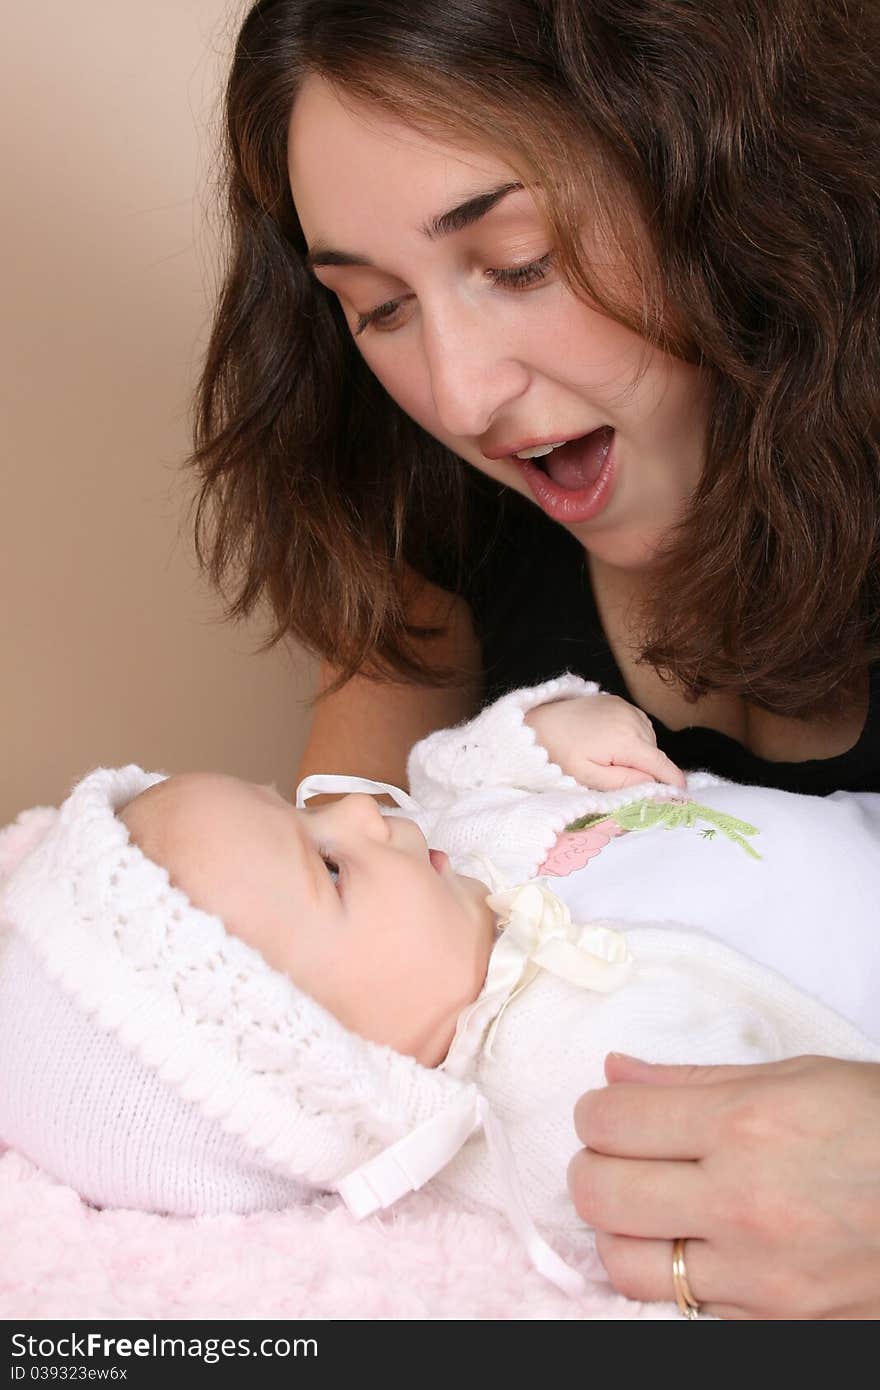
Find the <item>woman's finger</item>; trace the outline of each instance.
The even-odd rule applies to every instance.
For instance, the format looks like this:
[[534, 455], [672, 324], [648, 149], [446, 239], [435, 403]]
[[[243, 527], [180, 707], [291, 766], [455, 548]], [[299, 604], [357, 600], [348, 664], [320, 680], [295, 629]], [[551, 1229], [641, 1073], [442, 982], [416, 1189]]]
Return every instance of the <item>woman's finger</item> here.
[[[615, 1289], [629, 1298], [644, 1302], [675, 1302], [675, 1291], [673, 1277], [673, 1244], [671, 1240], [641, 1239], [596, 1232], [597, 1252]], [[683, 1254], [688, 1287], [702, 1314], [723, 1317], [742, 1317], [746, 1315], [739, 1301], [743, 1293], [748, 1294], [748, 1280], [744, 1270], [737, 1262], [730, 1264], [719, 1258], [711, 1242], [681, 1234], [685, 1242]]]
[[[778, 1254], [762, 1251], [757, 1255], [744, 1247], [725, 1247], [716, 1241], [690, 1237], [682, 1230], [684, 1272], [690, 1294], [699, 1306], [699, 1313], [725, 1319], [812, 1319], [819, 1316], [816, 1300], [816, 1282], [803, 1271], [790, 1268]], [[675, 1301], [672, 1240], [641, 1239], [596, 1232], [597, 1253], [615, 1289], [626, 1296], [643, 1302]], [[857, 1309], [849, 1309], [848, 1316], [859, 1317]]]
[[595, 1229], [619, 1235], [672, 1239], [691, 1230], [703, 1237], [713, 1234], [713, 1193], [700, 1163], [613, 1158], [584, 1149], [575, 1154], [568, 1166], [568, 1187], [576, 1211], [580, 1218]]
[[608, 1082], [616, 1086], [623, 1082], [635, 1082], [651, 1086], [691, 1086], [713, 1085], [740, 1080], [749, 1081], [762, 1077], [788, 1075], [809, 1070], [815, 1066], [817, 1059], [808, 1055], [790, 1058], [775, 1062], [734, 1065], [692, 1065], [651, 1063], [622, 1053], [610, 1052], [605, 1058], [605, 1072]]
[[717, 1120], [723, 1108], [724, 1098], [720, 1092], [707, 1101], [706, 1092], [683, 1087], [648, 1088], [637, 1084], [618, 1084], [586, 1092], [577, 1101], [574, 1111], [575, 1130], [582, 1143], [595, 1152], [622, 1158], [693, 1160], [705, 1157], [717, 1143]]

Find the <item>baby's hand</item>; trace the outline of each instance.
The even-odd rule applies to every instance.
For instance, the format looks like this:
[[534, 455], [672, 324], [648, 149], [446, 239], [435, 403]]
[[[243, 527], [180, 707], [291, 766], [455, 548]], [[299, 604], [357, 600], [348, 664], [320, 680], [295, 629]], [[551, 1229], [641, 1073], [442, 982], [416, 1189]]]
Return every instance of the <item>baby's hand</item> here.
[[552, 702], [531, 710], [524, 718], [552, 760], [584, 787], [599, 790], [616, 789], [652, 780], [685, 788], [685, 775], [657, 746], [654, 730], [648, 717], [635, 706], [615, 695], [599, 694]]

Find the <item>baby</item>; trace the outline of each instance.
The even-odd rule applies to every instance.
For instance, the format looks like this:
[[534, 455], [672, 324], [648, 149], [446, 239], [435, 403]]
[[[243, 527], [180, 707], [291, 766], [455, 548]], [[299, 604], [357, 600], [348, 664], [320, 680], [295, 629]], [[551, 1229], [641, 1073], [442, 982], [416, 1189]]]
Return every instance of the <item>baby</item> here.
[[[580, 1280], [535, 1231], [533, 1218], [591, 1273], [591, 1237], [567, 1200], [564, 1171], [577, 1146], [571, 1111], [580, 1093], [603, 1082], [603, 1056], [614, 1049], [669, 1062], [751, 1062], [811, 1051], [866, 1060], [880, 1059], [880, 939], [874, 929], [880, 870], [880, 797], [864, 793], [813, 799], [681, 773], [658, 751], [645, 716], [572, 676], [501, 698], [467, 725], [436, 733], [414, 748], [408, 768], [411, 794], [358, 779], [309, 777], [292, 808], [276, 791], [210, 773], [164, 778], [133, 768], [92, 773], [72, 792], [51, 829], [4, 884], [5, 937], [0, 933], [0, 1136], [96, 1204], [188, 1213], [282, 1207], [315, 1190], [336, 1190], [362, 1216], [432, 1179], [450, 1196], [506, 1210], [538, 1268], [572, 1292]], [[309, 808], [312, 795], [353, 789], [356, 794]], [[397, 808], [380, 808], [378, 793], [391, 793]]]

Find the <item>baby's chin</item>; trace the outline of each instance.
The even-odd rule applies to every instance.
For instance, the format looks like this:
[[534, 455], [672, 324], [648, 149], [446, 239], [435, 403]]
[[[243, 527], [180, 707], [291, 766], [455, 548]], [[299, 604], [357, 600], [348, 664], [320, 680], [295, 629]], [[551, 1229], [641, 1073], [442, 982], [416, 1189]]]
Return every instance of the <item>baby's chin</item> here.
[[476, 901], [483, 901], [492, 890], [484, 882], [471, 876], [458, 873], [454, 873], [450, 876], [455, 880], [461, 893]]
[[495, 914], [488, 905], [486, 900], [492, 889], [482, 881], [466, 875], [456, 874], [458, 893], [472, 905], [480, 925], [481, 934], [485, 933], [486, 942], [491, 942], [495, 935], [496, 918]]

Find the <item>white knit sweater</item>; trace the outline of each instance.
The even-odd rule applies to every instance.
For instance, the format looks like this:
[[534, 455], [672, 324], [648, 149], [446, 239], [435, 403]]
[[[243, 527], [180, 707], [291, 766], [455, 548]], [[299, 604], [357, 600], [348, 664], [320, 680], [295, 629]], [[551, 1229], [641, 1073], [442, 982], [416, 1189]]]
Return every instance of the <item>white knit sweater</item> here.
[[[624, 929], [635, 962], [626, 983], [610, 994], [596, 993], [542, 971], [504, 1008], [488, 1056], [484, 1048], [469, 1058], [450, 1054], [454, 1074], [475, 1080], [506, 1128], [533, 1217], [540, 1225], [589, 1242], [590, 1237], [572, 1209], [565, 1185], [566, 1164], [578, 1147], [571, 1112], [582, 1091], [604, 1085], [603, 1058], [612, 1049], [657, 1061], [703, 1064], [763, 1062], [808, 1052], [880, 1061], [880, 1044], [817, 994], [790, 982], [803, 944], [803, 913], [777, 922], [776, 958], [793, 969], [771, 969], [734, 948], [740, 927], [735, 885], [743, 880], [747, 902], [752, 891], [748, 871], [754, 869], [765, 884], [774, 878], [772, 858], [756, 864], [738, 843], [704, 843], [694, 831], [658, 829], [628, 836], [633, 865], [643, 856], [668, 856], [675, 843], [691, 856], [719, 851], [702, 892], [715, 892], [715, 922], [731, 921], [727, 941], [698, 929], [699, 906], [686, 923], [670, 919], [626, 864], [632, 910], [607, 924]], [[588, 792], [551, 762], [522, 718], [527, 710], [547, 701], [594, 693], [597, 687], [569, 676], [505, 696], [464, 726], [432, 734], [414, 749], [408, 766], [411, 794], [423, 809], [422, 825], [432, 845], [446, 849], [456, 870], [484, 875], [488, 856], [505, 886], [533, 878], [568, 823], [591, 812], [609, 812], [646, 799], [668, 803], [673, 790], [652, 784], [615, 793]], [[826, 833], [842, 803], [735, 786], [699, 772], [688, 777], [688, 794], [736, 816], [739, 795], [752, 816], [757, 796], [764, 825], [778, 822], [803, 849], [805, 864], [817, 882], [842, 875], [833, 835]], [[875, 894], [854, 925], [841, 921], [834, 950], [824, 947], [824, 975], [832, 997], [835, 971], [849, 976], [848, 952], [855, 946], [861, 976], [880, 982], [880, 932], [873, 930]], [[614, 876], [616, 842], [602, 855], [603, 876], [595, 859], [566, 878], [548, 877], [547, 886], [568, 901], [574, 921], [608, 920], [602, 909], [602, 880]], [[475, 1138], [438, 1177], [437, 1182], [456, 1197], [498, 1205], [497, 1178], [483, 1144]], [[860, 891], [880, 879], [880, 797], [856, 798]], [[773, 891], [802, 901], [803, 884], [781, 882]], [[874, 1038], [880, 1008], [874, 1006]]]

